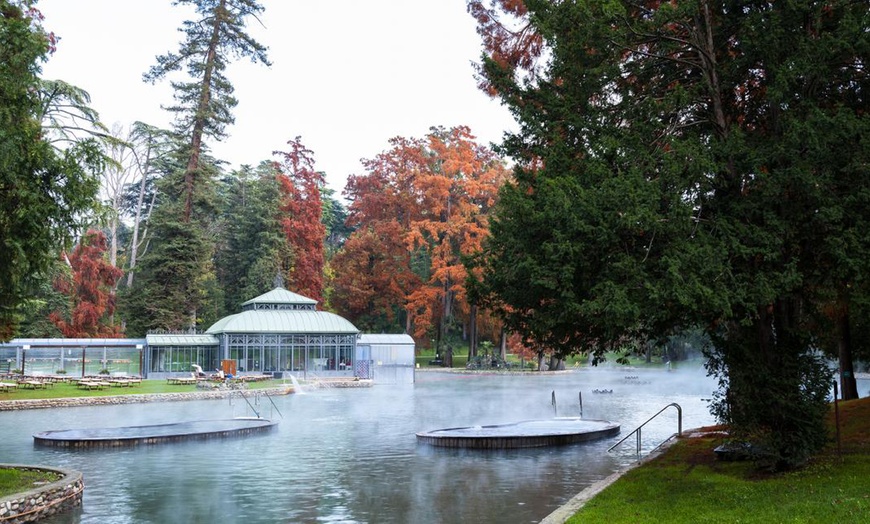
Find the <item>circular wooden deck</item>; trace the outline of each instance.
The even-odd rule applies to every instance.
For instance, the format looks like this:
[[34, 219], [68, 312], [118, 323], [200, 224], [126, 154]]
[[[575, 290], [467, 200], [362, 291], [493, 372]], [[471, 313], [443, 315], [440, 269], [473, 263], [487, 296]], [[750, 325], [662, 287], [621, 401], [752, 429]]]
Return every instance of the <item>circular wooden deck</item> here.
[[105, 428], [72, 429], [41, 432], [33, 435], [36, 444], [47, 446], [64, 447], [108, 447], [131, 446], [142, 444], [155, 444], [188, 440], [232, 437], [270, 430], [278, 423], [267, 419], [242, 417], [230, 419], [189, 421], [177, 423], [137, 426]]
[[504, 449], [555, 446], [591, 441], [617, 435], [621, 426], [608, 421], [583, 419], [574, 417], [562, 417], [546, 420], [534, 420], [502, 425], [476, 426], [442, 429], [428, 432], [416, 433], [419, 442], [439, 447], [485, 449]]

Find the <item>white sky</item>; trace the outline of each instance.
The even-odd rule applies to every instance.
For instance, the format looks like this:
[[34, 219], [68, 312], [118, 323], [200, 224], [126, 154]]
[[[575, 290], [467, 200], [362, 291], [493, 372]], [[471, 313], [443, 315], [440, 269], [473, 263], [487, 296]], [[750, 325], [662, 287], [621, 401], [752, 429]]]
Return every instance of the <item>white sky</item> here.
[[[478, 62], [481, 46], [473, 18], [466, 11], [465, 0], [260, 0], [265, 9], [261, 25], [249, 22], [249, 33], [268, 48], [272, 68], [253, 64], [246, 58], [227, 71], [240, 104], [234, 109], [235, 124], [228, 128], [229, 138], [220, 143], [208, 143], [215, 157], [229, 162], [231, 168], [272, 158], [273, 150], [288, 150], [285, 143], [298, 135], [314, 155], [317, 169], [326, 172], [328, 185], [340, 195], [348, 175], [362, 173], [361, 158], [372, 158], [388, 148], [389, 137], [423, 137], [431, 126], [467, 125], [483, 144], [500, 141], [504, 129], [516, 129], [509, 111], [477, 89], [471, 62]], [[155, 62], [155, 56], [177, 50], [184, 35], [177, 30], [185, 18], [192, 18], [190, 9], [171, 6], [171, 0], [40, 0], [37, 6], [45, 16], [44, 26], [61, 38], [57, 51], [43, 67], [43, 78], [62, 79], [90, 92], [92, 106], [110, 128], [115, 123], [127, 126], [137, 120], [161, 127], [169, 127], [171, 115], [159, 107], [173, 102], [168, 80], [152, 85], [142, 81], [142, 76]]]

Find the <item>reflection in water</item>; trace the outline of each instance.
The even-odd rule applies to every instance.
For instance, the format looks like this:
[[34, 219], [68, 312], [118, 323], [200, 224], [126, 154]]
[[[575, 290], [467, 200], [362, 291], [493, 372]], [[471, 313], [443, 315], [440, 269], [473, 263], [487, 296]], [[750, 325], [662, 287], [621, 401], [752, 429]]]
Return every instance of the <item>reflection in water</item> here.
[[[583, 393], [583, 418], [610, 420], [621, 425], [623, 436], [671, 401], [682, 405], [684, 429], [713, 423], [705, 404], [715, 386], [701, 369], [690, 373], [630, 370], [601, 370], [580, 371], [556, 375], [476, 376], [428, 372], [418, 374], [415, 386], [377, 386], [366, 389], [322, 389], [273, 399], [284, 416], [276, 429], [266, 434], [236, 439], [198, 441], [123, 449], [74, 450], [34, 447], [31, 434], [47, 430], [165, 423], [243, 415], [241, 405], [222, 400], [21, 411], [0, 413], [0, 462], [41, 464], [81, 470], [85, 477], [83, 508], [45, 521], [50, 524], [87, 523], [241, 522], [252, 523], [303, 522], [391, 522], [396, 523], [537, 522], [584, 488], [635, 460], [633, 439], [612, 454], [605, 450], [621, 437], [564, 447], [490, 451], [436, 448], [416, 443], [416, 432], [461, 426], [497, 424], [553, 417], [551, 394], [555, 391], [560, 416], [579, 415], [578, 393]], [[668, 411], [643, 429], [646, 452], [676, 431], [676, 414]], [[613, 389], [612, 395], [592, 395], [594, 388]], [[270, 417], [268, 400], [259, 408]]]

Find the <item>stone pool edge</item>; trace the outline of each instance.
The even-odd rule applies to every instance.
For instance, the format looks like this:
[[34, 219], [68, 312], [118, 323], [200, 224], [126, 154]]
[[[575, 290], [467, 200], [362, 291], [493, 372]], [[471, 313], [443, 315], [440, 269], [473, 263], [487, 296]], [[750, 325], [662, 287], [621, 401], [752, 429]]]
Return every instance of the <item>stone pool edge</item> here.
[[84, 488], [82, 472], [40, 465], [7, 464], [0, 464], [0, 468], [7, 469], [46, 471], [56, 472], [64, 476], [56, 481], [25, 491], [16, 493], [0, 498], [0, 523], [17, 523], [34, 522], [81, 505]]
[[[0, 412], [30, 409], [40, 409], [105, 405], [115, 405], [157, 402], [223, 399], [241, 393], [253, 394], [264, 393], [272, 395], [286, 395], [294, 392], [294, 386], [284, 386], [267, 388], [238, 390], [218, 389], [203, 391], [170, 393], [137, 394], [135, 393], [94, 397], [69, 397], [46, 399], [28, 399], [6, 400], [0, 401]], [[324, 381], [305, 386], [313, 388], [350, 388], [371, 387], [373, 383], [369, 380], [354, 380], [336, 381]]]
[[[210, 391], [174, 393], [133, 394], [92, 397], [69, 397], [46, 399], [25, 399], [0, 401], [0, 411], [10, 411], [30, 409], [40, 409], [102, 405], [113, 405], [176, 401], [221, 399], [238, 394], [240, 390], [217, 390]], [[292, 392], [292, 388], [268, 388], [253, 390], [245, 390], [240, 392], [254, 394], [262, 392], [272, 395], [284, 395]]]

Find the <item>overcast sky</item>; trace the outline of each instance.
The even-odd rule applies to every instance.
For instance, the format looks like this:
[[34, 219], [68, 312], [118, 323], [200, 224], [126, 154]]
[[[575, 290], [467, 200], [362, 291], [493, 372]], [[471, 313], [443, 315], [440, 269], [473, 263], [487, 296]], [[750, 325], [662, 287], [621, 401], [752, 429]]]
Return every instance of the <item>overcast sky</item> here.
[[[477, 62], [482, 50], [474, 21], [466, 11], [465, 0], [261, 0], [265, 8], [261, 25], [253, 21], [249, 33], [268, 48], [272, 67], [251, 64], [247, 59], [234, 65], [227, 74], [236, 90], [235, 124], [228, 129], [230, 137], [221, 143], [210, 143], [214, 155], [234, 167], [272, 158], [273, 150], [286, 150], [287, 141], [297, 136], [314, 152], [317, 169], [326, 172], [328, 185], [341, 194], [348, 175], [362, 172], [360, 158], [372, 158], [388, 148], [389, 137], [423, 137], [432, 126], [468, 125], [482, 144], [500, 140], [504, 129], [515, 127], [508, 111], [477, 89], [471, 62]], [[183, 36], [178, 30], [183, 20], [192, 16], [192, 10], [172, 6], [171, 0], [40, 0], [37, 6], [45, 16], [44, 26], [61, 38], [56, 52], [43, 67], [44, 78], [61, 79], [87, 90], [103, 121], [110, 126], [115, 123], [126, 126], [137, 120], [168, 128], [171, 116], [159, 106], [172, 104], [172, 93], [167, 81], [152, 85], [142, 81], [142, 76], [155, 62], [155, 56], [177, 50]]]

